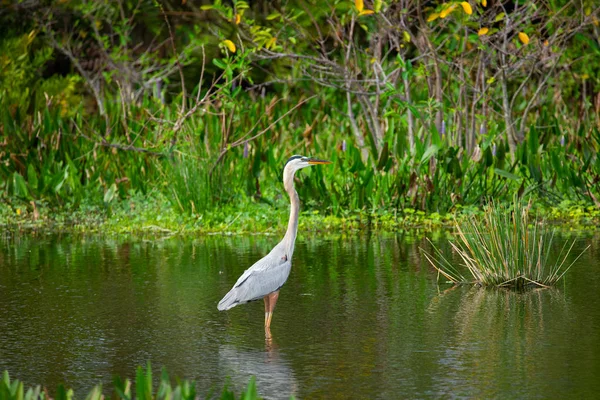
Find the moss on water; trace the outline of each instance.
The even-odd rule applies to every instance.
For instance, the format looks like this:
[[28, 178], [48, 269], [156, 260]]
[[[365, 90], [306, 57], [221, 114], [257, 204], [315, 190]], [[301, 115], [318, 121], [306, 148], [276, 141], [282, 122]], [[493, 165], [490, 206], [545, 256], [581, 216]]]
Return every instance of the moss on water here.
[[[16, 233], [39, 232], [96, 233], [109, 234], [234, 234], [268, 234], [279, 235], [284, 232], [287, 224], [289, 209], [285, 201], [272, 205], [250, 201], [240, 204], [231, 204], [194, 215], [180, 213], [160, 194], [145, 196], [133, 196], [129, 199], [114, 202], [110, 205], [82, 203], [76, 206], [69, 204], [56, 208], [41, 202], [34, 204], [14, 199], [5, 199], [0, 205], [0, 228], [6, 232]], [[402, 210], [349, 210], [340, 215], [333, 215], [317, 210], [304, 210], [300, 218], [300, 231], [305, 232], [344, 233], [371, 231], [383, 233], [390, 233], [402, 231], [424, 232], [453, 227], [453, 220], [481, 212], [477, 207], [456, 207], [452, 212], [443, 214], [406, 208]], [[534, 215], [558, 225], [564, 230], [600, 230], [600, 208], [566, 201], [556, 206], [534, 205]]]

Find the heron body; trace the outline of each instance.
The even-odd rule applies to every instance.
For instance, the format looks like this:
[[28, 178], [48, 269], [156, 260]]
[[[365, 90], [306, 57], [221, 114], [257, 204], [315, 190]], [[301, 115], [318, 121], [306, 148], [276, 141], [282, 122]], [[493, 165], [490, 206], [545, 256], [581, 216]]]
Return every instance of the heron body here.
[[280, 289], [284, 284], [289, 276], [297, 231], [300, 201], [294, 187], [294, 174], [300, 169], [319, 164], [327, 164], [331, 162], [302, 156], [292, 156], [287, 162], [284, 168], [283, 178], [284, 188], [290, 197], [291, 207], [287, 231], [283, 239], [264, 257], [258, 261], [243, 273], [232, 288], [217, 305], [219, 310], [227, 310], [238, 305], [263, 298], [265, 303], [265, 335], [270, 339], [270, 323]]
[[223, 298], [218, 305], [218, 309], [222, 311], [232, 308], [238, 305], [261, 299], [267, 295], [280, 289], [286, 281], [289, 275], [291, 268], [291, 259], [286, 259], [284, 255], [280, 259], [278, 255], [283, 251], [280, 243], [266, 256], [253, 265], [242, 274], [233, 287]]

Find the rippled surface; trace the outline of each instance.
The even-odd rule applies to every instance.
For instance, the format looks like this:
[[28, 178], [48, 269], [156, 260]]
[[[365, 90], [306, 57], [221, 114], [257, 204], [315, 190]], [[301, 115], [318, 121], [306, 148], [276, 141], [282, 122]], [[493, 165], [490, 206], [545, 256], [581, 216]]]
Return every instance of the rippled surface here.
[[290, 277], [282, 290], [272, 323], [273, 345], [264, 342], [262, 301], [238, 307], [226, 312], [217, 312], [216, 304], [246, 268], [272, 248], [278, 237], [207, 237], [192, 239], [173, 238], [157, 240], [56, 237], [24, 237], [4, 240], [0, 247], [0, 370], [7, 369], [27, 385], [40, 384], [53, 388], [60, 382], [74, 388], [79, 398], [100, 381], [108, 388], [114, 374], [133, 377], [136, 366], [151, 361], [156, 373], [159, 366], [165, 366], [171, 375], [196, 380], [200, 394], [220, 389], [229, 376], [233, 387], [243, 388], [252, 374], [256, 376], [260, 394], [268, 398], [284, 398], [292, 394], [301, 398], [525, 397], [529, 398], [594, 397], [600, 388], [600, 237], [578, 239], [575, 251], [592, 246], [569, 272], [567, 281], [557, 289], [518, 294], [504, 291], [437, 286], [436, 275], [418, 253], [427, 243], [395, 237], [345, 238], [319, 240], [300, 235]]

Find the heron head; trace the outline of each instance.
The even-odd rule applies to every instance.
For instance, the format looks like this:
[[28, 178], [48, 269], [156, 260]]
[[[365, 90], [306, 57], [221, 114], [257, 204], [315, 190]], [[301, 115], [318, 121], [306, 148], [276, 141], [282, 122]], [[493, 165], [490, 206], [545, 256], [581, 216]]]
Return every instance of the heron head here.
[[315, 165], [326, 164], [330, 164], [331, 162], [326, 160], [316, 159], [318, 158], [308, 157], [299, 155], [295, 155], [290, 157], [286, 163], [284, 170], [289, 169], [295, 172], [300, 169], [308, 167]]
[[330, 161], [323, 160], [315, 158], [298, 155], [294, 155], [288, 159], [284, 167], [283, 176], [284, 174], [284, 184], [288, 184], [286, 182], [291, 182], [293, 176], [297, 170], [315, 165], [326, 164], [330, 164]]

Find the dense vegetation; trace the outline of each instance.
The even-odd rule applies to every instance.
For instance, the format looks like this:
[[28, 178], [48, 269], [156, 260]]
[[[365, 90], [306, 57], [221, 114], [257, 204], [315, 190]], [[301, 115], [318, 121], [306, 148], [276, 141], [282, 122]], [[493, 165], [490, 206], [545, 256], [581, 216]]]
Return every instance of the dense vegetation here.
[[347, 220], [377, 217], [397, 221], [420, 212], [440, 214], [478, 208], [493, 198], [502, 203], [518, 194], [551, 211], [553, 206], [571, 213], [598, 215], [600, 207], [600, 8], [594, 0], [495, 1], [441, 2], [358, 0], [249, 2], [124, 0], [116, 1], [32, 1], [14, 1], [0, 8], [0, 217], [3, 224], [47, 219], [57, 211], [90, 219], [144, 212], [178, 225], [224, 230], [262, 218], [269, 227], [274, 219], [285, 221], [286, 198], [280, 183], [281, 168], [288, 157], [299, 152], [333, 160], [334, 165], [300, 173], [298, 189], [306, 210]]

